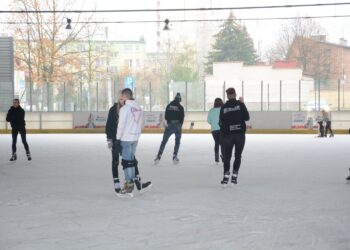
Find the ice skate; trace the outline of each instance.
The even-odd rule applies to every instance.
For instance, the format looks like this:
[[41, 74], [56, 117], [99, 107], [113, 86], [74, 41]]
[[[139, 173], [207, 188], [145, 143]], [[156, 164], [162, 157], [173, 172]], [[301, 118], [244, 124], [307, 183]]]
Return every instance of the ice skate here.
[[152, 182], [148, 181], [143, 183], [141, 180], [141, 179], [139, 176], [135, 178], [134, 182], [138, 191], [141, 193], [143, 193], [149, 190], [152, 186]]
[[134, 183], [131, 181], [126, 181], [124, 184], [123, 188], [121, 189], [119, 193], [116, 193], [117, 196], [121, 198], [132, 198], [134, 196], [132, 192], [133, 192], [134, 187]]
[[160, 161], [161, 157], [162, 156], [158, 154], [154, 160], [154, 164], [157, 165]]
[[32, 159], [30, 151], [27, 151], [26, 154], [28, 161], [31, 161]]
[[230, 173], [228, 172], [227, 171], [224, 175], [222, 182], [221, 180], [222, 187], [227, 187], [229, 180]]
[[331, 138], [335, 137], [334, 136], [334, 134], [332, 134], [328, 137]]
[[[350, 177], [349, 175], [346, 179], [347, 183], [350, 184]], [[349, 170], [350, 172], [350, 167]]]
[[10, 157], [10, 161], [16, 161], [17, 159], [17, 154], [15, 153], [13, 153], [11, 159]]
[[119, 178], [115, 178], [117, 179], [114, 179], [114, 187], [115, 191], [117, 194], [120, 193], [121, 189]]
[[232, 185], [236, 185], [237, 183], [238, 173], [234, 172], [232, 175], [231, 179], [231, 183]]
[[174, 154], [173, 158], [173, 162], [174, 164], [178, 164], [179, 162], [179, 160], [176, 154], [175, 156]]

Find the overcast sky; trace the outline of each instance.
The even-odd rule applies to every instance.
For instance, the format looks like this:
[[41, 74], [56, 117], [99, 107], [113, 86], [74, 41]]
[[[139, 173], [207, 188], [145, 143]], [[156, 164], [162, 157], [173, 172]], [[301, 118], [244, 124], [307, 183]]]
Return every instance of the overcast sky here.
[[[350, 2], [350, 1], [320, 0], [239, 0], [232, 1], [228, 0], [160, 0], [160, 8], [221, 7], [273, 5], [296, 4], [319, 3]], [[240, 18], [278, 17], [297, 16], [338, 15], [343, 15], [350, 14], [350, 5], [346, 6], [316, 7], [261, 10], [240, 10], [234, 11], [235, 17]], [[156, 34], [157, 30], [157, 25], [153, 23], [149, 24], [116, 24], [108, 25], [109, 29], [109, 38], [117, 40], [132, 40], [137, 39], [141, 36], [145, 37], [149, 51], [155, 50], [157, 38]], [[250, 34], [254, 40], [256, 48], [260, 47], [262, 53], [267, 49], [277, 40], [279, 31], [281, 26], [284, 21], [244, 21]], [[139, 9], [156, 8], [157, 0], [131, 0], [125, 1], [117, 0], [101, 0], [97, 1], [93, 0], [77, 0], [71, 9], [78, 9], [82, 7], [84, 9], [113, 9]], [[338, 42], [339, 38], [343, 37], [350, 41], [350, 18], [329, 18], [315, 20], [325, 28], [328, 40], [332, 42]], [[199, 12], [162, 12], [160, 20], [163, 20], [167, 18], [171, 20], [178, 19], [224, 18], [228, 16], [229, 11], [224, 11], [206, 12], [203, 11]], [[177, 40], [182, 39], [192, 41], [195, 39], [195, 31], [198, 27], [199, 23], [172, 23], [171, 30], [167, 35]], [[96, 14], [93, 19], [97, 20], [157, 20], [156, 13], [148, 12], [150, 13], [132, 13]], [[9, 9], [10, 0], [0, 0], [0, 9]], [[215, 30], [218, 22], [205, 24]], [[0, 21], [6, 21], [7, 16], [0, 13]], [[0, 24], [0, 32], [6, 32], [3, 25]]]

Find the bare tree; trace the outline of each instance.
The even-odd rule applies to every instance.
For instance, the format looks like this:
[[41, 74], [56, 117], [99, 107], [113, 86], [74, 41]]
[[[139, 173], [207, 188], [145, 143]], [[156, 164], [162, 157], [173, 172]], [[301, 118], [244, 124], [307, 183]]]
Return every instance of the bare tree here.
[[[12, 3], [12, 8], [18, 10], [24, 11], [14, 17], [16, 22], [27, 23], [27, 25], [23, 25], [19, 24], [10, 26], [15, 40], [15, 59], [17, 63], [17, 68], [23, 70], [28, 71], [31, 65], [33, 82], [41, 86], [46, 85], [47, 95], [47, 110], [51, 110], [50, 95], [50, 85], [59, 82], [72, 80], [75, 74], [74, 69], [79, 68], [79, 54], [75, 51], [68, 50], [68, 45], [77, 40], [85, 27], [85, 24], [77, 24], [81, 19], [80, 15], [74, 15], [75, 21], [69, 31], [65, 29], [67, 17], [62, 13], [54, 12], [57, 10], [69, 10], [69, 5], [60, 6], [58, 0], [17, 0]], [[41, 13], [38, 11], [43, 10], [52, 10], [52, 13]], [[38, 12], [28, 13], [29, 10]], [[30, 42], [27, 43], [28, 35]]]

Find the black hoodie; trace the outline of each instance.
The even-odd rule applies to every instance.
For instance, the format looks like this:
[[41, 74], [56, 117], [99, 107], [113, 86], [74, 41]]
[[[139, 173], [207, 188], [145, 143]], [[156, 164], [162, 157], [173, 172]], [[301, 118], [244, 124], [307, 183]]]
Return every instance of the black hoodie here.
[[119, 117], [119, 111], [120, 107], [119, 103], [115, 103], [110, 109], [109, 111], [105, 129], [105, 132], [108, 140], [109, 139], [116, 140], [117, 129], [118, 125]]
[[9, 122], [10, 122], [12, 129], [19, 130], [21, 130], [25, 128], [25, 119], [24, 121], [25, 115], [25, 111], [21, 108], [23, 107], [19, 106], [16, 108], [12, 106], [9, 110], [7, 114], [6, 121]]
[[169, 103], [166, 108], [165, 115], [165, 120], [169, 123], [172, 121], [179, 121], [181, 125], [183, 124], [184, 120], [184, 109], [178, 100], [175, 99], [175, 100]]
[[232, 99], [227, 101], [221, 109], [220, 114], [220, 119], [219, 123], [221, 130], [222, 134], [234, 134], [245, 133], [246, 131], [246, 126], [245, 121], [248, 121], [250, 118], [249, 113], [244, 103], [240, 102], [235, 99]]

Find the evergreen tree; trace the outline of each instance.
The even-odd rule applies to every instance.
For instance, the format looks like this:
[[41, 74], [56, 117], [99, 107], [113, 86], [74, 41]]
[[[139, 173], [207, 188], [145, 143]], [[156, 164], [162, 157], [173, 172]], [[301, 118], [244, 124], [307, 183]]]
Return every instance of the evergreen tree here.
[[207, 73], [212, 73], [213, 62], [241, 61], [249, 65], [254, 64], [258, 58], [255, 50], [253, 41], [248, 32], [247, 31], [246, 27], [236, 22], [233, 13], [230, 13], [228, 18], [221, 27], [221, 30], [215, 35], [216, 41], [212, 47], [213, 51], [209, 52], [208, 61], [206, 64], [206, 69]]

